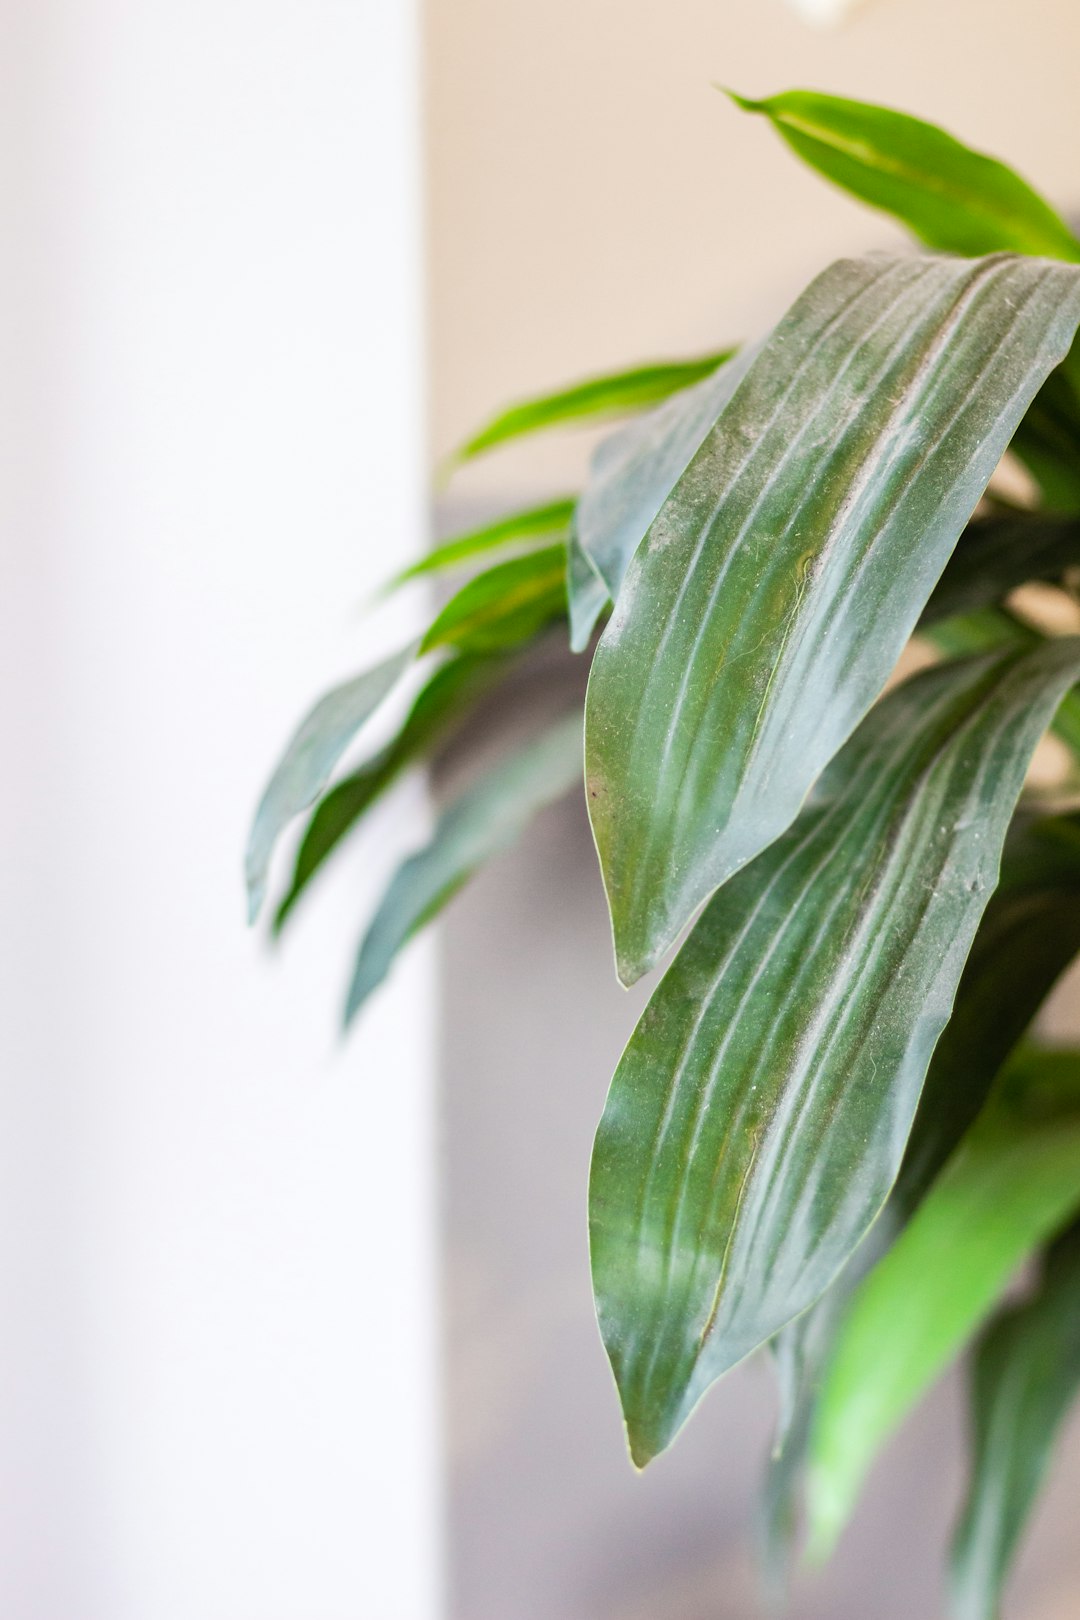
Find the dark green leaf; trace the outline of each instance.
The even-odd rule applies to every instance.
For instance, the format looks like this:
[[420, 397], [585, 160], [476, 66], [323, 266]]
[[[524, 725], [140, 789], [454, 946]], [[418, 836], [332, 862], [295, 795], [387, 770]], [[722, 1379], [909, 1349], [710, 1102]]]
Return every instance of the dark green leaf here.
[[1075, 1230], [1053, 1250], [1035, 1297], [1002, 1313], [988, 1328], [976, 1349], [971, 1390], [974, 1446], [971, 1487], [952, 1549], [952, 1610], [957, 1620], [997, 1620], [1002, 1585], [1048, 1467], [1057, 1432], [1080, 1388], [1080, 1231]]
[[384, 589], [387, 594], [410, 580], [456, 568], [494, 550], [533, 544], [554, 534], [565, 535], [573, 518], [575, 499], [566, 498], [516, 513], [476, 530], [455, 537], [440, 544], [417, 562], [394, 577]]
[[1080, 637], [1025, 652], [936, 666], [884, 698], [831, 766], [794, 828], [714, 897], [655, 992], [619, 1063], [596, 1139], [590, 1197], [594, 1289], [601, 1329], [619, 1388], [633, 1456], [642, 1464], [666, 1446], [708, 1384], [822, 1295], [881, 1207], [896, 1175], [933, 1048], [947, 1018], [966, 955], [997, 874], [1001, 845], [1033, 749], [1066, 686], [1080, 676]]
[[345, 1018], [348, 1023], [386, 975], [396, 955], [415, 933], [443, 908], [480, 866], [511, 844], [538, 811], [570, 791], [582, 778], [582, 727], [580, 715], [575, 712], [496, 766], [455, 801], [440, 817], [429, 845], [403, 863], [392, 879], [361, 946], [347, 1002]]
[[767, 1478], [763, 1506], [764, 1556], [771, 1579], [781, 1580], [792, 1555], [798, 1502], [817, 1393], [840, 1323], [854, 1289], [896, 1238], [984, 1104], [999, 1071], [1061, 974], [1080, 950], [1080, 815], [1051, 818], [1017, 818], [1005, 843], [1001, 879], [978, 929], [950, 1017], [931, 1061], [898, 1178], [884, 1209], [841, 1272], [818, 1302], [783, 1329], [773, 1344], [782, 1397], [777, 1441]]
[[995, 159], [970, 148], [936, 126], [885, 107], [805, 90], [794, 90], [756, 101], [728, 92], [735, 103], [746, 111], [764, 114], [801, 159], [839, 187], [895, 217], [931, 248], [964, 256], [1006, 251], [1080, 261], [1080, 243], [1051, 206], [1010, 168]]
[[1080, 409], [1075, 381], [1080, 374], [1080, 357], [1073, 351], [1066, 366], [1059, 368], [1043, 386], [1016, 433], [1011, 447], [1025, 464], [1039, 486], [1044, 505], [1051, 510], [1066, 513], [1080, 512]]
[[546, 548], [500, 563], [474, 577], [450, 599], [423, 639], [421, 650], [426, 652], [447, 644], [464, 651], [489, 654], [520, 646], [566, 612], [566, 582], [567, 554], [565, 544]]
[[758, 354], [633, 557], [595, 656], [586, 707], [588, 801], [612, 914], [620, 978], [629, 983], [657, 961], [707, 895], [790, 824], [813, 781], [880, 691], [1028, 402], [1070, 343], [1080, 314], [1080, 270], [1044, 261], [1003, 257], [974, 261], [875, 258], [834, 264], [803, 294]]
[[808, 1494], [811, 1551], [815, 1557], [827, 1556], [850, 1513], [865, 1474], [876, 1453], [997, 1302], [1020, 1265], [1080, 1207], [1080, 1112], [1072, 1095], [1071, 1114], [1058, 1118], [1037, 1109], [1030, 1119], [1017, 1107], [990, 1107], [966, 1137], [895, 1244], [861, 1284], [846, 1317], [822, 1389], [813, 1432]]
[[292, 738], [260, 801], [248, 840], [245, 863], [250, 922], [255, 920], [263, 903], [270, 860], [278, 838], [289, 822], [317, 799], [354, 736], [395, 685], [417, 652], [415, 646], [409, 646], [370, 670], [325, 694], [308, 714]]
[[520, 402], [496, 416], [462, 446], [451, 459], [451, 465], [462, 462], [526, 434], [557, 427], [588, 425], [633, 413], [648, 408], [702, 379], [730, 357], [730, 349], [688, 360], [650, 364], [580, 382], [562, 390]]
[[329, 791], [314, 810], [297, 855], [291, 886], [276, 912], [274, 930], [279, 931], [318, 870], [401, 772], [451, 736], [479, 695], [495, 681], [506, 666], [502, 660], [461, 655], [440, 666], [419, 693], [399, 733], [390, 743]]
[[[1025, 645], [1035, 646], [1045, 639], [1040, 632], [1025, 623], [1009, 610], [1001, 607], [990, 607], [920, 626], [920, 633], [947, 657], [964, 657], [975, 653]], [[1073, 690], [1064, 696], [1051, 729], [1080, 761], [1080, 692]]]
[[955, 614], [963, 614], [1001, 601], [1008, 593], [1026, 581], [1056, 582], [1080, 561], [1080, 517], [1052, 513], [1017, 511], [980, 518], [968, 525], [923, 612], [920, 627]]

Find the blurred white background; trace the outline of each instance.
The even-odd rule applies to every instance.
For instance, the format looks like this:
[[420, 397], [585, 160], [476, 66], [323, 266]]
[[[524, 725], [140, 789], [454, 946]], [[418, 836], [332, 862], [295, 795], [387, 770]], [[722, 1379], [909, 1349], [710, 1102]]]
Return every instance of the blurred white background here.
[[[431, 1142], [432, 974], [428, 952], [415, 952], [344, 1055], [333, 1039], [349, 958], [377, 876], [347, 863], [314, 928], [278, 963], [244, 929], [240, 855], [255, 796], [288, 728], [321, 685], [370, 656], [356, 605], [387, 568], [423, 544], [418, 20], [403, 0], [6, 0], [0, 69], [3, 166], [2, 351], [4, 588], [0, 600], [3, 724], [0, 1207], [0, 1615], [15, 1620], [429, 1620], [438, 1604]], [[385, 854], [416, 837], [422, 808], [381, 818]]]

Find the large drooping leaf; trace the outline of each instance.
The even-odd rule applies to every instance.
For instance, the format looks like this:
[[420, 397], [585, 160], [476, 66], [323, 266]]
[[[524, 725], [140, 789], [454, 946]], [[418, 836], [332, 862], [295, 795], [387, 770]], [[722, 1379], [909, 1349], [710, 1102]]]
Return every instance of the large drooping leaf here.
[[676, 482], [693, 457], [751, 363], [755, 350], [734, 357], [692, 388], [683, 391], [640, 420], [630, 424], [598, 446], [577, 510], [576, 531], [578, 543], [607, 589], [602, 598], [587, 577], [588, 606], [575, 600], [571, 581], [572, 648], [576, 651], [584, 650], [603, 605], [617, 595], [630, 560]]
[[964, 256], [1004, 251], [1080, 261], [1080, 242], [1050, 205], [1007, 165], [960, 142], [941, 128], [890, 108], [806, 90], [794, 90], [756, 101], [728, 92], [739, 108], [766, 116], [799, 157], [828, 179], [865, 202], [896, 217], [931, 248]]
[[957, 1620], [997, 1620], [1002, 1589], [1013, 1556], [1046, 1473], [1058, 1431], [1080, 1389], [1080, 1229], [1074, 1229], [1053, 1248], [1034, 1296], [1004, 1312], [992, 1322], [977, 1346], [972, 1375], [971, 1401], [974, 1449], [970, 1490], [952, 1548], [951, 1609]]
[[264, 792], [250, 832], [245, 859], [245, 868], [250, 922], [256, 919], [263, 903], [270, 860], [278, 838], [293, 818], [311, 805], [325, 788], [336, 765], [363, 724], [387, 697], [417, 652], [414, 644], [323, 696], [307, 715], [289, 743]]
[[1059, 1118], [1043, 1104], [1028, 1116], [1018, 1104], [988, 1109], [965, 1138], [899, 1238], [860, 1286], [846, 1315], [824, 1380], [813, 1430], [808, 1488], [810, 1550], [817, 1559], [828, 1554], [848, 1518], [868, 1468], [878, 1450], [990, 1312], [1021, 1264], [1080, 1209], [1080, 1097], [1074, 1092], [1065, 1099], [1069, 1112]]
[[649, 364], [583, 381], [564, 389], [517, 403], [490, 420], [450, 458], [451, 465], [468, 460], [518, 437], [546, 429], [600, 422], [646, 409], [702, 379], [730, 357], [730, 349], [688, 360]]
[[586, 709], [586, 759], [589, 805], [611, 911], [620, 978], [629, 983], [659, 959], [705, 897], [791, 823], [809, 787], [880, 691], [1032, 395], [1069, 346], [1080, 314], [1080, 269], [1046, 261], [1003, 257], [974, 261], [875, 257], [833, 265], [808, 288], [764, 345], [635, 552], [593, 662]]
[[821, 1299], [781, 1331], [774, 1342], [774, 1358], [782, 1396], [778, 1433], [764, 1491], [762, 1524], [766, 1570], [775, 1582], [782, 1582], [794, 1551], [798, 1504], [815, 1403], [836, 1333], [854, 1289], [894, 1240], [985, 1103], [998, 1072], [1064, 970], [1080, 951], [1080, 815], [1044, 818], [1019, 817], [1009, 830], [1002, 861], [1001, 879], [978, 928], [949, 1020], [932, 1057], [897, 1181], [881, 1214]]
[[666, 1446], [708, 1384], [820, 1297], [862, 1237], [895, 1180], [931, 1053], [948, 1016], [965, 958], [997, 873], [1002, 841], [1032, 752], [1065, 687], [1080, 676], [1080, 637], [1025, 652], [936, 666], [882, 700], [831, 766], [793, 829], [714, 897], [654, 993], [616, 1071], [595, 1142], [590, 1192], [593, 1279], [600, 1325], [621, 1396], [632, 1454], [640, 1465]]
[[531, 545], [555, 535], [564, 535], [568, 532], [575, 508], [575, 499], [565, 498], [509, 515], [483, 527], [454, 537], [435, 547], [418, 561], [394, 576], [385, 587], [385, 594], [412, 580], [456, 568], [492, 551]]
[[582, 726], [580, 713], [573, 713], [505, 759], [460, 796], [441, 814], [429, 845], [405, 861], [392, 878], [361, 945], [347, 1001], [345, 1017], [348, 1023], [384, 978], [400, 949], [447, 904], [478, 868], [511, 844], [538, 811], [562, 796], [582, 780]]
[[280, 931], [298, 900], [324, 863], [386, 790], [406, 768], [449, 739], [477, 700], [498, 678], [506, 666], [503, 660], [463, 654], [438, 667], [416, 698], [399, 732], [386, 746], [332, 788], [314, 809], [298, 851], [291, 883], [273, 919], [275, 932]]
[[1026, 581], [1055, 582], [1080, 562], [1080, 517], [1036, 511], [1015, 511], [979, 518], [968, 525], [922, 613], [921, 627], [955, 614], [964, 614], [1001, 601], [1011, 591]]
[[520, 646], [566, 612], [566, 546], [556, 544], [498, 564], [469, 580], [446, 604], [423, 639], [420, 650], [426, 652], [447, 644], [471, 653], [488, 654]]

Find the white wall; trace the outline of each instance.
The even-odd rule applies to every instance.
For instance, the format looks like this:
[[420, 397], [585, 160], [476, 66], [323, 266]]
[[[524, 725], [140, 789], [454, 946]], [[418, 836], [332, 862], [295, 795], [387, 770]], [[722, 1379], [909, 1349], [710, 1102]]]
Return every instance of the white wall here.
[[331, 1040], [349, 950], [392, 850], [416, 838], [422, 807], [386, 814], [281, 963], [244, 932], [239, 865], [247, 815], [286, 728], [321, 683], [370, 657], [405, 626], [382, 626], [373, 648], [354, 607], [388, 565], [422, 543], [416, 14], [399, 0], [7, 0], [0, 54], [4, 173], [0, 363], [3, 529], [0, 862], [0, 1257], [4, 1263], [0, 1375], [0, 1613], [22, 1620], [434, 1620], [438, 1582], [431, 1168], [432, 969], [417, 950], [344, 1053]]

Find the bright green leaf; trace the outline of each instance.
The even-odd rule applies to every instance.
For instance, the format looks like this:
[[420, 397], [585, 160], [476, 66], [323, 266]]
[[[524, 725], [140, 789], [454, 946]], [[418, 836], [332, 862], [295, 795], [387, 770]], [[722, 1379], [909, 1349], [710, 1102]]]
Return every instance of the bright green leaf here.
[[842, 1328], [823, 1386], [812, 1438], [808, 1496], [811, 1552], [817, 1557], [826, 1556], [850, 1514], [862, 1481], [876, 1453], [996, 1304], [1023, 1261], [1062, 1226], [1080, 1206], [1080, 1114], [1074, 1094], [1071, 1115], [1046, 1117], [1040, 1107], [1030, 1119], [1018, 1108], [989, 1108], [956, 1152], [895, 1244], [859, 1287]]
[[451, 598], [424, 637], [420, 650], [426, 652], [447, 644], [472, 653], [497, 653], [523, 644], [566, 613], [566, 579], [567, 557], [565, 544], [538, 550], [496, 565], [471, 579]]
[[1051, 206], [1008, 166], [961, 143], [939, 127], [883, 106], [797, 89], [756, 101], [727, 92], [743, 110], [764, 114], [801, 159], [839, 187], [895, 217], [932, 249], [971, 256], [1002, 251], [1080, 261], [1080, 243]]
[[582, 722], [577, 712], [560, 721], [499, 764], [453, 802], [440, 817], [429, 845], [403, 863], [392, 879], [361, 946], [348, 997], [345, 1017], [347, 1024], [386, 975], [396, 955], [416, 932], [439, 912], [480, 867], [514, 842], [536, 813], [571, 790], [582, 779]]
[[586, 708], [588, 802], [612, 915], [619, 975], [627, 984], [659, 960], [703, 900], [790, 824], [812, 783], [880, 691], [1032, 395], [1069, 346], [1080, 315], [1080, 270], [1044, 261], [1003, 257], [970, 261], [876, 257], [834, 264], [808, 288], [764, 345], [636, 551], [594, 659]]
[[323, 798], [312, 815], [298, 851], [291, 884], [275, 915], [274, 932], [279, 932], [316, 873], [402, 771], [452, 736], [481, 693], [490, 687], [506, 666], [501, 660], [463, 655], [441, 665], [421, 690], [396, 737], [370, 759], [336, 785]]
[[556, 427], [590, 425], [636, 412], [655, 405], [672, 394], [701, 380], [730, 357], [730, 349], [688, 360], [650, 364], [586, 380], [570, 387], [515, 404], [491, 420], [450, 458], [450, 465], [458, 464], [527, 434]]
[[970, 1491], [952, 1548], [951, 1608], [956, 1620], [997, 1620], [1001, 1591], [1013, 1556], [1049, 1465], [1057, 1433], [1080, 1389], [1080, 1230], [1074, 1229], [1052, 1252], [1035, 1296], [1003, 1312], [989, 1327], [976, 1349], [971, 1394], [974, 1442]]
[[616, 1071], [595, 1142], [590, 1193], [593, 1281], [601, 1330], [618, 1384], [633, 1457], [641, 1465], [666, 1446], [710, 1383], [820, 1296], [864, 1235], [896, 1177], [931, 1054], [949, 1013], [965, 958], [997, 873], [1002, 841], [1034, 747], [1065, 688], [1080, 675], [1080, 637], [1025, 652], [936, 666], [893, 692], [877, 706], [833, 763], [794, 828], [713, 898], [654, 993]]
[[409, 646], [370, 670], [325, 694], [308, 714], [292, 738], [260, 801], [248, 840], [245, 863], [250, 922], [255, 920], [263, 904], [270, 860], [278, 838], [292, 819], [313, 803], [324, 790], [336, 765], [361, 727], [392, 690], [416, 654], [416, 646]]
[[552, 502], [507, 516], [481, 528], [452, 538], [437, 546], [417, 562], [393, 577], [384, 589], [386, 594], [414, 579], [454, 569], [494, 550], [530, 545], [554, 535], [564, 535], [569, 529], [575, 506], [573, 497]]

